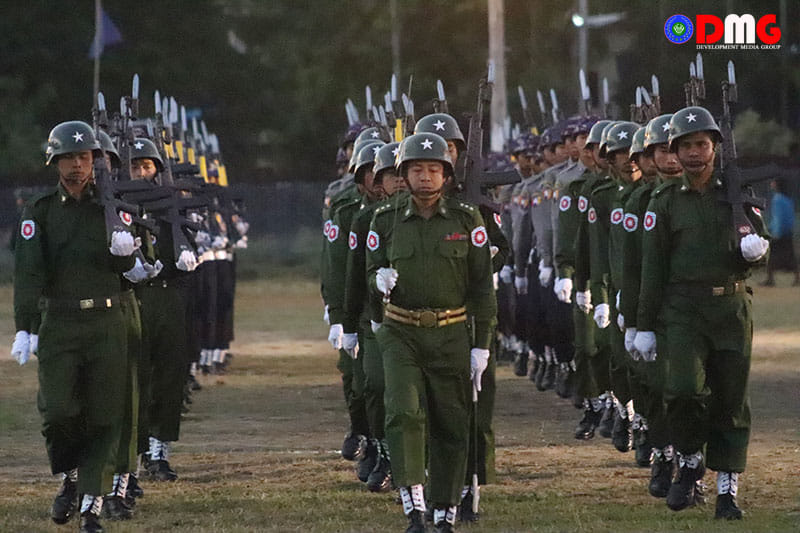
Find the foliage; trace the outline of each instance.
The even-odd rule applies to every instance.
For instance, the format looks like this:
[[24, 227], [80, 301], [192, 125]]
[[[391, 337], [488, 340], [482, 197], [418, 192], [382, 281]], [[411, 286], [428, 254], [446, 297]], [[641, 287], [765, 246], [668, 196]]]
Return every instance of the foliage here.
[[737, 115], [734, 133], [738, 155], [744, 157], [789, 156], [789, 148], [792, 143], [797, 141], [796, 135], [789, 129], [780, 125], [774, 120], [764, 120], [758, 112], [749, 109]]

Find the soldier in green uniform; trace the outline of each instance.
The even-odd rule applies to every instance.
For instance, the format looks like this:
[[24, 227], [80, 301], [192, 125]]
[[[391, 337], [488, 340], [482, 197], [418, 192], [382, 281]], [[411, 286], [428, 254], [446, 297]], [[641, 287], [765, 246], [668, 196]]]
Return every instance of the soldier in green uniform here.
[[610, 387], [616, 399], [612, 433], [612, 442], [620, 452], [631, 451], [633, 438], [631, 426], [634, 416], [634, 411], [629, 380], [629, 357], [624, 348], [624, 336], [618, 327], [608, 327], [612, 322], [616, 323], [616, 302], [617, 288], [622, 286], [621, 261], [621, 250], [624, 231], [621, 224], [624, 217], [623, 206], [632, 191], [637, 187], [629, 154], [633, 138], [639, 127], [636, 123], [623, 121], [615, 124], [607, 133], [606, 154], [612, 178], [592, 191], [587, 212], [591, 261], [591, 294], [595, 322], [598, 328], [598, 338], [602, 338], [610, 351], [609, 367], [597, 369], [597, 373], [607, 372], [610, 380]]
[[[668, 492], [667, 505], [674, 510], [684, 509], [694, 502], [695, 481], [702, 479], [706, 465], [717, 472], [716, 518], [741, 519], [742, 513], [737, 504], [738, 474], [745, 469], [750, 425], [750, 413], [747, 389], [752, 345], [752, 297], [745, 283], [753, 265], [765, 262], [769, 249], [765, 226], [754, 199], [741, 191], [742, 204], [727, 202], [725, 188], [731, 186], [714, 169], [715, 151], [721, 140], [720, 131], [711, 114], [703, 107], [689, 107], [676, 112], [670, 120], [670, 149], [676, 152], [685, 173], [681, 178], [667, 181], [654, 192], [643, 221], [644, 230], [641, 287], [634, 347], [645, 360], [652, 361], [658, 352], [667, 359], [665, 390], [670, 438], [677, 452], [680, 469]], [[740, 234], [741, 224], [734, 228], [732, 212], [738, 204], [752, 227], [744, 238]]]
[[[434, 509], [434, 524], [438, 532], [452, 531], [466, 470], [469, 433], [470, 377], [475, 388], [480, 389], [482, 375], [487, 366], [496, 313], [487, 230], [477, 207], [442, 195], [445, 179], [454, 172], [446, 141], [435, 134], [421, 133], [403, 139], [398, 156], [399, 171], [406, 179], [411, 194], [397, 205], [387, 203], [377, 209], [367, 239], [367, 267], [370, 289], [386, 301], [383, 324], [376, 334], [383, 351], [385, 374], [386, 435], [392, 455], [393, 478], [400, 491], [404, 512], [408, 516], [410, 532], [425, 532], [424, 516], [425, 450], [427, 432], [430, 455], [428, 495]], [[473, 318], [472, 340], [466, 326], [467, 314]]]
[[80, 506], [82, 532], [102, 531], [98, 518], [102, 504], [102, 496], [110, 490], [124, 410], [127, 368], [126, 324], [120, 302], [120, 275], [134, 267], [135, 240], [129, 232], [113, 232], [109, 248], [103, 209], [95, 200], [95, 188], [92, 182], [94, 158], [103, 156], [92, 128], [83, 122], [72, 121], [59, 124], [50, 133], [47, 146], [47, 164], [56, 163], [60, 180], [55, 191], [32, 199], [24, 210], [19, 230], [21, 236], [15, 249], [14, 310], [17, 331], [11, 354], [21, 363], [26, 361], [31, 350], [29, 334], [38, 332], [39, 386], [38, 404], [52, 472], [63, 475], [62, 485], [51, 508], [51, 517], [57, 523], [66, 523], [75, 512], [78, 493], [83, 495]]

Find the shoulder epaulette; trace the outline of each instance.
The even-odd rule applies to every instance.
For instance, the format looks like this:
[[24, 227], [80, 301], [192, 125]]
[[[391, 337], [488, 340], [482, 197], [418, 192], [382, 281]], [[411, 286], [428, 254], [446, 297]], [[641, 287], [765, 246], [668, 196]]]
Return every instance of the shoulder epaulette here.
[[673, 187], [678, 186], [680, 179], [669, 179], [654, 189], [651, 196], [654, 198], [658, 196], [668, 189]]
[[591, 195], [593, 196], [601, 192], [612, 190], [616, 190], [619, 184], [612, 180], [602, 184], [598, 186], [592, 190]]
[[[387, 201], [380, 205], [375, 208], [374, 215], [376, 216], [390, 211], [394, 209], [395, 203], [392, 201]], [[398, 205], [399, 207], [399, 202]]]

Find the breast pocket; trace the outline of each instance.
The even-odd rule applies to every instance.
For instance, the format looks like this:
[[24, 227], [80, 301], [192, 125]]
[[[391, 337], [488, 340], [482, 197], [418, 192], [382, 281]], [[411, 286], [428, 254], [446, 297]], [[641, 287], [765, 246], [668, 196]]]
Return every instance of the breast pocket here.
[[439, 254], [448, 259], [456, 259], [465, 258], [468, 253], [469, 243], [466, 241], [441, 241], [438, 248]]

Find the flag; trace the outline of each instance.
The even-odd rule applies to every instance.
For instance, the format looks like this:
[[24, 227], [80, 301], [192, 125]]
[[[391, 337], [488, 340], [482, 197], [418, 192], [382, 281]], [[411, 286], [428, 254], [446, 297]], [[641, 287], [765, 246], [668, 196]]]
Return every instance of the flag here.
[[101, 26], [96, 28], [96, 32], [89, 51], [89, 59], [95, 59], [101, 55], [105, 47], [120, 43], [123, 39], [121, 33], [104, 9], [101, 6]]

